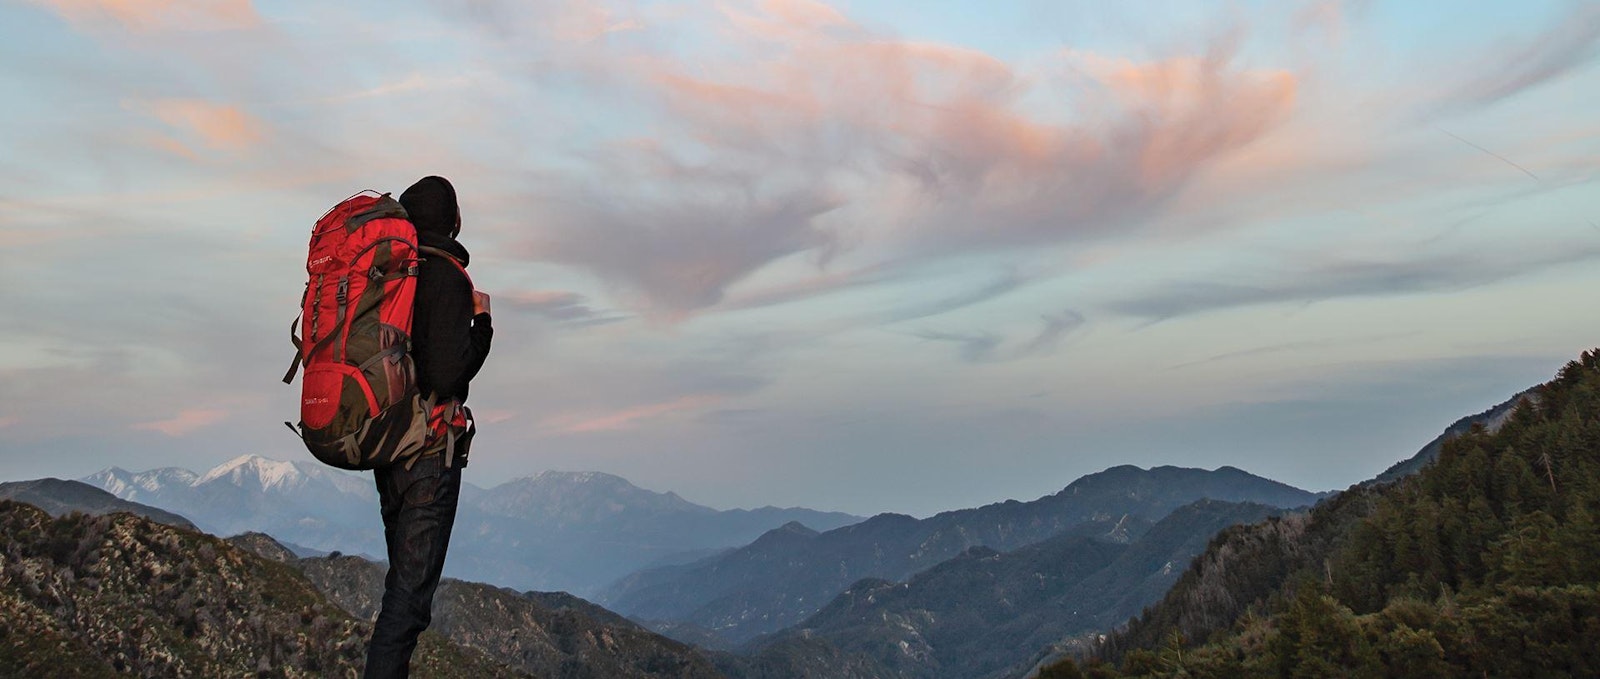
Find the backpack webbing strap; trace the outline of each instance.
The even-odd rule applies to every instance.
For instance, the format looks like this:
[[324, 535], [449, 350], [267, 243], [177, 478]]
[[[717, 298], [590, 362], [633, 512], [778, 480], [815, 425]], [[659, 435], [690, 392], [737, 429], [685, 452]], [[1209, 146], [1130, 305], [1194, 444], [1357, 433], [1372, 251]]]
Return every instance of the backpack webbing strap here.
[[[454, 456], [457, 445], [458, 434], [452, 424], [455, 418], [463, 413], [464, 405], [458, 400], [452, 399], [445, 422], [446, 428], [446, 440], [444, 464], [446, 468], [452, 468]], [[472, 431], [474, 427], [473, 420], [464, 418], [467, 424], [461, 433], [464, 435]]]
[[[456, 435], [453, 428], [447, 421], [446, 430], [445, 468], [449, 470], [452, 466]], [[459, 406], [454, 407], [459, 409]]]
[[[322, 341], [326, 342], [337, 336], [345, 335], [347, 330], [345, 325], [348, 300], [349, 280], [348, 276], [342, 276], [336, 291], [337, 311], [333, 331]], [[348, 359], [348, 348], [347, 341], [340, 346], [342, 356], [338, 358], [342, 361]], [[307, 359], [316, 352], [318, 347], [314, 347], [311, 352], [307, 352]]]
[[298, 324], [304, 314], [304, 306], [310, 290], [310, 282], [308, 281], [303, 291], [300, 305], [302, 310], [291, 324], [290, 335], [291, 342], [296, 350], [295, 356], [283, 379], [284, 384], [291, 384], [294, 376], [302, 361], [303, 344], [297, 334]]
[[407, 351], [403, 344], [401, 345], [395, 345], [375, 354], [358, 366], [358, 370], [364, 372], [369, 368], [385, 358], [389, 356], [403, 354]]
[[286, 384], [292, 383], [296, 371], [303, 361], [307, 360], [317, 352], [329, 346], [333, 340], [341, 335], [347, 311], [347, 295], [348, 279], [342, 279], [337, 293], [338, 307], [333, 331], [320, 340], [307, 351], [301, 351], [303, 344], [296, 335], [296, 327], [299, 321], [298, 316], [291, 326], [291, 340], [297, 350], [296, 354], [288, 371], [282, 380]]
[[291, 325], [290, 339], [296, 350], [294, 357], [288, 370], [282, 380], [286, 384], [291, 384], [296, 373], [301, 365], [303, 353], [302, 354], [303, 345], [302, 341], [298, 338], [297, 329], [300, 318], [298, 315]]

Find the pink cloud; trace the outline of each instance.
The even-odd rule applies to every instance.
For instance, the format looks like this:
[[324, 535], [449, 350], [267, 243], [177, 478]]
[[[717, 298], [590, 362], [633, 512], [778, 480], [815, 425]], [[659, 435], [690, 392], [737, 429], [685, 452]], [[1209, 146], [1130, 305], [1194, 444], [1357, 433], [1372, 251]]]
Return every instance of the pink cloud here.
[[577, 412], [561, 414], [546, 420], [544, 427], [564, 433], [585, 433], [631, 429], [643, 422], [673, 413], [705, 407], [723, 401], [726, 396], [718, 394], [701, 394], [684, 396], [668, 401], [642, 405], [609, 412]]
[[13, 426], [18, 423], [19, 420], [13, 416], [7, 416], [3, 417], [0, 417], [0, 429], [4, 429]]
[[[160, 99], [128, 107], [140, 107], [173, 129], [212, 150], [239, 152], [261, 145], [265, 138], [265, 123], [236, 106], [195, 99]], [[158, 147], [184, 155], [188, 148], [170, 137], [158, 137], [153, 141]]]
[[216, 30], [248, 28], [260, 25], [263, 21], [250, 0], [31, 0], [36, 4], [46, 7], [75, 25], [88, 26], [111, 24], [132, 31], [194, 30]]
[[213, 424], [227, 417], [227, 411], [216, 409], [185, 409], [170, 419], [132, 424], [132, 429], [141, 430], [157, 431], [172, 437], [183, 436], [193, 431]]
[[510, 296], [513, 304], [535, 306], [569, 305], [580, 302], [582, 298], [578, 293], [564, 290], [525, 290], [512, 293]]
[[773, 0], [747, 5], [719, 5], [722, 28], [733, 33], [725, 46], [742, 56], [703, 59], [651, 51], [628, 58], [603, 58], [609, 82], [629, 83], [665, 109], [660, 136], [616, 145], [596, 155], [604, 189], [565, 191], [564, 196], [603, 195], [557, 211], [521, 249], [529, 257], [587, 268], [618, 289], [618, 299], [655, 318], [673, 321], [725, 303], [725, 291], [780, 259], [808, 252], [823, 267], [847, 248], [871, 249], [892, 261], [1089, 241], [1143, 226], [1206, 173], [1276, 132], [1296, 109], [1298, 78], [1288, 71], [1243, 66], [1226, 40], [1206, 54], [1138, 62], [1075, 52], [1063, 53], [1047, 68], [1025, 71], [978, 49], [885, 36], [856, 24], [832, 7], [809, 0]]
[[510, 410], [496, 409], [489, 409], [487, 410], [474, 410], [473, 414], [475, 419], [482, 424], [493, 424], [508, 421], [516, 417], [516, 413]]

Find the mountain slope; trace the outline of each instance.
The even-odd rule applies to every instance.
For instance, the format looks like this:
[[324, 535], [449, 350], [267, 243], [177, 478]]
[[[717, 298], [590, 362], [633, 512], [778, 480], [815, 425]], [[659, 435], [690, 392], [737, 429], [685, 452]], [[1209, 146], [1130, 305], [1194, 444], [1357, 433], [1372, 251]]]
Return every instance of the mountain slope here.
[[1476, 427], [1481, 427], [1490, 434], [1499, 430], [1525, 398], [1533, 402], [1537, 400], [1537, 389], [1528, 389], [1483, 412], [1462, 418], [1453, 423], [1442, 433], [1423, 447], [1416, 455], [1393, 465], [1375, 478], [1371, 483], [1389, 483], [1416, 473], [1429, 464], [1436, 460], [1445, 442], [1470, 432]]
[[158, 508], [121, 499], [105, 491], [81, 482], [49, 478], [27, 481], [0, 483], [0, 500], [12, 500], [30, 504], [58, 517], [71, 512], [80, 512], [92, 515], [100, 515], [118, 512], [131, 513], [157, 522], [188, 529], [196, 529], [193, 523], [181, 516]]
[[638, 572], [610, 587], [600, 600], [609, 607], [639, 619], [689, 623], [715, 631], [736, 644], [799, 623], [858, 580], [871, 577], [897, 582], [979, 545], [1004, 552], [1047, 539], [1089, 521], [1117, 521], [1125, 517], [1154, 522], [1178, 507], [1203, 498], [1256, 502], [1283, 507], [1311, 504], [1319, 496], [1228, 467], [1213, 471], [1165, 467], [1146, 470], [1125, 465], [1080, 478], [1058, 493], [1030, 502], [1010, 501], [918, 519], [886, 513], [860, 523], [813, 535], [790, 527], [769, 532], [748, 546], [691, 564]]
[[[1100, 676], [1328, 676], [1600, 676], [1600, 482], [1600, 358], [1587, 351], [1546, 384], [1536, 388], [1495, 433], [1481, 427], [1444, 442], [1434, 463], [1396, 483], [1353, 489], [1301, 518], [1243, 527], [1220, 535], [1172, 591], [1100, 650], [1105, 659], [1122, 660], [1121, 668], [1095, 667]], [[1062, 677], [1077, 670], [1063, 662]], [[1187, 640], [1211, 641], [1191, 648]]]
[[[722, 675], [691, 647], [651, 633], [611, 612], [572, 596], [558, 593], [519, 593], [483, 584], [444, 579], [436, 593], [430, 629], [459, 644], [537, 676], [551, 679], [675, 677], [685, 679], [714, 679]], [[385, 567], [351, 555], [299, 559], [292, 564], [335, 603], [360, 619], [375, 619], [381, 604]]]
[[[130, 673], [147, 676], [238, 676], [293, 677], [354, 676], [362, 667], [368, 627], [327, 602], [300, 574], [285, 565], [260, 558], [217, 538], [123, 513], [98, 516], [75, 514], [56, 519], [32, 505], [0, 500], [0, 620], [0, 668], [10, 677], [110, 677]], [[419, 677], [508, 677], [527, 676], [429, 633], [424, 635], [414, 663]]]

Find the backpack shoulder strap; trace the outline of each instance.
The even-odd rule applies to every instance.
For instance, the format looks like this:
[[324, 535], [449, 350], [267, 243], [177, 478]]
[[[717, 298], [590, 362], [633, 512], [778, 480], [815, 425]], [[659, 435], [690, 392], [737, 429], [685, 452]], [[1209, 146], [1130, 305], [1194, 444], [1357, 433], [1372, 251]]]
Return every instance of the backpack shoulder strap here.
[[468, 281], [471, 287], [471, 276], [466, 270], [465, 266], [462, 262], [446, 251], [441, 249], [429, 246], [422, 245], [418, 247], [418, 252], [425, 255], [441, 257], [452, 263], [455, 267]]

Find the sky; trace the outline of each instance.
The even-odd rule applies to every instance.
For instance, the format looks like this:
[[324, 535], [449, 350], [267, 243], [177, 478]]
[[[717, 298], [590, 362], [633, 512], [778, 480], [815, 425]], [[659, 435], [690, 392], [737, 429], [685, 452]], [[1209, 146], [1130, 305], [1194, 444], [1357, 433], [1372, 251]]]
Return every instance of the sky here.
[[0, 12], [0, 479], [82, 476], [106, 467], [205, 469], [241, 454], [311, 460], [281, 422], [297, 418], [298, 386], [282, 386], [311, 223], [331, 205], [363, 188], [398, 193], [422, 175], [446, 175], [459, 189], [474, 282], [494, 298], [496, 343], [470, 399], [481, 425], [465, 480], [484, 487], [544, 470], [604, 471], [717, 508], [773, 505], [917, 515], [1056, 492], [1077, 477], [1116, 465], [1233, 466], [1314, 491], [1343, 488], [1408, 457], [1451, 422], [1499, 403], [1600, 342], [1600, 5], [1590, 2], [1337, 1], [1181, 2], [874, 0], [253, 2], [249, 0], [7, 0]]

